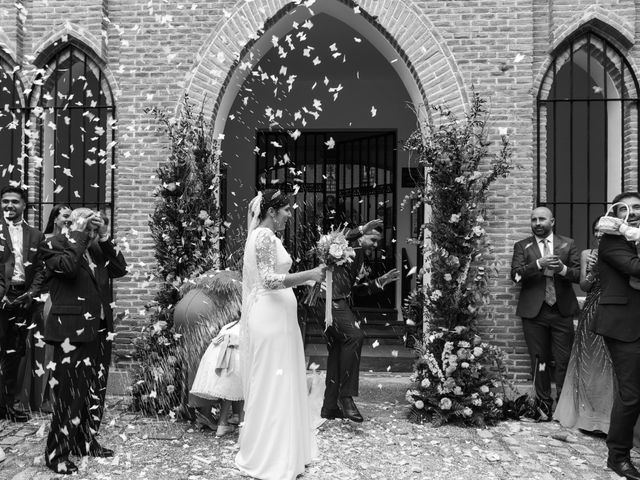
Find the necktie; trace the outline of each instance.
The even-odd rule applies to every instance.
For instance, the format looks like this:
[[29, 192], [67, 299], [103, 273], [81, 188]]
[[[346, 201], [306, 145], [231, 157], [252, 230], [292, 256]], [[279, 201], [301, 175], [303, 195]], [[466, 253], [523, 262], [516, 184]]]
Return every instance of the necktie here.
[[83, 255], [90, 268], [93, 274], [94, 273], [95, 275], [95, 264], [94, 264], [91, 256], [90, 255], [88, 250], [85, 250], [84, 255]]
[[[553, 275], [553, 272], [547, 269], [545, 269], [544, 273], [546, 277], [545, 292], [545, 301], [549, 306], [553, 306], [556, 302], [556, 294]], [[543, 243], [543, 255], [546, 256], [551, 254], [549, 247], [549, 240], [544, 238]]]

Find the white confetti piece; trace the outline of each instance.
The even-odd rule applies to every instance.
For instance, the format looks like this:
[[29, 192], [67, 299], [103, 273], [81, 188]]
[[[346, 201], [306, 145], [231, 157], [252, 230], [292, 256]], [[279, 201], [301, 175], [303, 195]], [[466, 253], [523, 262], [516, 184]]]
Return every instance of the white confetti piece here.
[[69, 338], [67, 337], [61, 344], [61, 348], [62, 348], [65, 354], [70, 352], [76, 349], [76, 347], [72, 345], [71, 344]]
[[330, 150], [334, 148], [335, 146], [335, 141], [331, 136], [328, 141], [324, 142], [327, 147], [328, 150]]

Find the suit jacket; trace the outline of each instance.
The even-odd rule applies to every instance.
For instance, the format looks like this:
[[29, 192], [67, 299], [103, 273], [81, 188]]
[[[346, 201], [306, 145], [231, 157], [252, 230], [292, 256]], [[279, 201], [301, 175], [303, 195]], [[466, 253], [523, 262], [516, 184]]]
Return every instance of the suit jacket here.
[[[62, 342], [68, 338], [70, 343], [83, 343], [95, 340], [100, 329], [106, 327], [108, 332], [113, 332], [112, 295], [109, 279], [123, 277], [126, 273], [126, 262], [121, 252], [116, 249], [112, 240], [91, 245], [88, 233], [75, 231], [68, 235], [58, 234], [42, 242], [41, 249], [48, 276], [48, 286], [51, 298], [51, 308], [45, 326], [44, 340], [50, 343]], [[93, 270], [83, 255], [88, 248], [95, 266]]]
[[[45, 274], [39, 247], [44, 239], [44, 235], [38, 230], [29, 226], [24, 220], [22, 224], [23, 234], [23, 258], [25, 274], [25, 286], [32, 296], [39, 296], [44, 282]], [[7, 286], [9, 284], [13, 275], [15, 263], [15, 257], [13, 251], [13, 245], [6, 221], [0, 221], [0, 261], [4, 265], [3, 272]]]
[[355, 257], [353, 261], [333, 268], [332, 299], [344, 299], [352, 295], [361, 296], [373, 295], [381, 291], [375, 281], [367, 278], [360, 281], [358, 276], [366, 260], [366, 254], [362, 247], [354, 245]]
[[595, 333], [618, 340], [631, 342], [640, 338], [640, 291], [632, 288], [629, 284], [629, 276], [640, 276], [640, 262], [634, 242], [628, 242], [623, 236], [605, 235], [600, 240], [598, 252], [598, 266], [602, 290], [597, 311], [592, 328]]
[[[516, 314], [523, 318], [533, 318], [538, 315], [545, 299], [546, 278], [542, 270], [538, 268], [536, 260], [542, 257], [535, 235], [515, 243], [511, 268], [511, 278], [522, 285], [517, 307]], [[576, 313], [578, 309], [578, 303], [571, 283], [578, 283], [580, 274], [580, 259], [573, 239], [554, 234], [553, 238], [554, 252], [567, 267], [567, 271], [565, 277], [557, 273], [553, 276], [556, 293], [556, 304], [561, 315], [570, 316]]]

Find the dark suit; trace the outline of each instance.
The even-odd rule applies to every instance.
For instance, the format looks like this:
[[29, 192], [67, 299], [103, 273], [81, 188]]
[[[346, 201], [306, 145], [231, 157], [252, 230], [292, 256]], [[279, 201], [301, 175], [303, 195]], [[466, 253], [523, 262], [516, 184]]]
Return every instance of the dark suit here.
[[617, 462], [629, 459], [629, 454], [633, 444], [633, 429], [640, 414], [640, 292], [629, 286], [629, 276], [640, 276], [640, 261], [634, 243], [626, 241], [622, 236], [603, 235], [599, 245], [598, 262], [602, 291], [593, 326], [595, 333], [602, 335], [609, 350], [617, 380], [617, 390], [611, 414], [610, 426], [607, 439], [610, 460]]
[[44, 237], [40, 231], [29, 226], [26, 222], [22, 221], [22, 255], [25, 278], [23, 284], [12, 283], [15, 264], [14, 248], [6, 222], [0, 221], [0, 262], [2, 262], [2, 275], [7, 288], [3, 291], [10, 303], [3, 304], [0, 310], [0, 361], [3, 365], [2, 374], [0, 378], [0, 411], [8, 408], [12, 408], [17, 394], [17, 377], [21, 358], [25, 355], [28, 334], [32, 329], [27, 328], [33, 323], [33, 314], [39, 306], [37, 302], [33, 302], [27, 307], [10, 304], [18, 297], [27, 292], [33, 297], [37, 297], [40, 293], [44, 279], [44, 271], [39, 250], [39, 246]]
[[[365, 261], [365, 251], [360, 246], [355, 246], [356, 255], [353, 261], [333, 268], [332, 309], [333, 324], [327, 328], [324, 333], [328, 350], [326, 384], [323, 407], [330, 409], [337, 408], [338, 397], [351, 396], [357, 396], [359, 389], [359, 371], [362, 345], [364, 340], [364, 334], [359, 327], [355, 316], [351, 308], [351, 295], [355, 293], [359, 295], [371, 295], [382, 290], [375, 282], [358, 282], [358, 275]], [[315, 315], [324, 330], [325, 298], [318, 302]], [[359, 235], [354, 230], [346, 237], [353, 242]]]
[[559, 398], [567, 368], [574, 336], [573, 317], [578, 310], [578, 304], [572, 285], [579, 282], [580, 268], [579, 256], [573, 239], [553, 234], [554, 252], [567, 268], [565, 276], [556, 273], [553, 277], [556, 295], [556, 303], [551, 306], [545, 302], [546, 277], [536, 262], [542, 256], [536, 236], [531, 236], [515, 244], [511, 269], [511, 278], [516, 282], [522, 284], [516, 312], [523, 320], [523, 329], [530, 356], [532, 369], [535, 380], [536, 395], [544, 404], [550, 415], [552, 403], [549, 370], [548, 366], [552, 356], [555, 360], [555, 380], [558, 398]]
[[[72, 232], [68, 235], [59, 234], [43, 242], [41, 250], [49, 277], [48, 284], [52, 303], [45, 329], [45, 342], [53, 344], [56, 368], [53, 374], [53, 416], [45, 454], [48, 465], [55, 465], [67, 459], [70, 453], [87, 453], [98, 444], [93, 437], [98, 430], [102, 417], [111, 352], [111, 340], [106, 337], [113, 332], [112, 296], [109, 279], [125, 276], [126, 272], [126, 263], [123, 256], [110, 240], [91, 245], [88, 235], [83, 232]], [[86, 249], [90, 253], [92, 264], [84, 257]]]

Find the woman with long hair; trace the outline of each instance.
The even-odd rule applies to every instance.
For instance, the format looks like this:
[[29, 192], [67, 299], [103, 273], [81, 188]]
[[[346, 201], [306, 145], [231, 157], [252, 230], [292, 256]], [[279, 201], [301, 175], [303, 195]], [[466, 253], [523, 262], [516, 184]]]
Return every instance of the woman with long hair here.
[[289, 198], [278, 190], [267, 190], [258, 194], [249, 204], [248, 229], [243, 268], [243, 304], [240, 325], [240, 344], [241, 374], [245, 404], [244, 424], [239, 437], [239, 451], [236, 457], [236, 465], [245, 475], [264, 480], [292, 480], [304, 472], [305, 468], [317, 455], [317, 447], [309, 413], [304, 350], [297, 315], [297, 302], [292, 287], [308, 282], [322, 282], [325, 277], [325, 265], [296, 273], [288, 273], [293, 262], [276, 233], [283, 231], [292, 214]]

